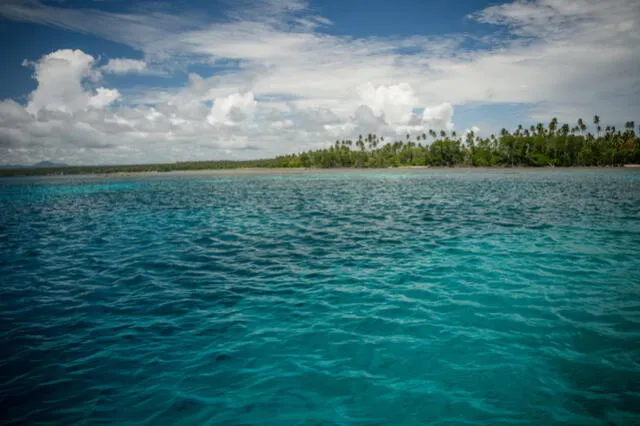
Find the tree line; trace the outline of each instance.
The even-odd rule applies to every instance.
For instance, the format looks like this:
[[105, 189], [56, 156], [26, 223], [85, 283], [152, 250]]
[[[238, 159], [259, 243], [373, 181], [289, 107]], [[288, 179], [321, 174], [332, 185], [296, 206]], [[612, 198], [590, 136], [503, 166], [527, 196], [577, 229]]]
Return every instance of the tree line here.
[[627, 121], [623, 130], [612, 126], [601, 127], [600, 117], [596, 115], [593, 119], [593, 132], [587, 132], [588, 127], [583, 119], [579, 119], [574, 126], [565, 123], [561, 125], [555, 117], [546, 126], [541, 123], [526, 128], [521, 125], [512, 131], [503, 128], [498, 135], [493, 134], [483, 138], [471, 131], [459, 136], [455, 130], [450, 132], [430, 130], [426, 133], [415, 135], [407, 134], [406, 139], [389, 142], [375, 134], [361, 135], [355, 140], [337, 140], [330, 148], [277, 157], [277, 167], [314, 167], [321, 168], [344, 167], [366, 168], [373, 167], [424, 166], [518, 167], [575, 166], [619, 166], [632, 163], [640, 163], [640, 140], [637, 135], [634, 121]]
[[432, 130], [416, 135], [406, 134], [405, 140], [385, 141], [384, 137], [373, 134], [361, 135], [356, 139], [337, 140], [328, 148], [281, 156], [269, 159], [238, 161], [201, 161], [157, 164], [110, 166], [87, 166], [13, 169], [0, 170], [0, 176], [21, 175], [150, 172], [165, 172], [175, 170], [196, 170], [250, 168], [370, 168], [410, 166], [478, 167], [619, 166], [632, 163], [640, 164], [640, 141], [633, 121], [626, 122], [623, 129], [618, 129], [614, 126], [601, 127], [600, 117], [595, 115], [591, 132], [583, 119], [578, 119], [575, 125], [560, 124], [555, 117], [545, 126], [542, 122], [527, 128], [520, 125], [512, 131], [503, 128], [498, 135], [493, 134], [483, 138], [470, 131], [460, 136], [456, 131]]

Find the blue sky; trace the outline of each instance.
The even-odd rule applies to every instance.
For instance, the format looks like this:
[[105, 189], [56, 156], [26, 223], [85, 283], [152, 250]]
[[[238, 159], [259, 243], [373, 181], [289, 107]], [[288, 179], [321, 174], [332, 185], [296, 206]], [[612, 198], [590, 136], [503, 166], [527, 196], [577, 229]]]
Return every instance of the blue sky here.
[[503, 127], [547, 121], [554, 116], [573, 123], [582, 116], [588, 123], [595, 112], [608, 124], [619, 125], [640, 116], [640, 3], [634, 0], [559, 0], [503, 1], [350, 0], [236, 0], [164, 2], [8, 0], [0, 4], [0, 35], [6, 47], [0, 51], [3, 78], [0, 83], [0, 164], [29, 163], [46, 160], [78, 164], [92, 164], [254, 158], [318, 148], [340, 139], [376, 131], [390, 141], [395, 136], [435, 129], [456, 130], [460, 135], [471, 128], [485, 137]]

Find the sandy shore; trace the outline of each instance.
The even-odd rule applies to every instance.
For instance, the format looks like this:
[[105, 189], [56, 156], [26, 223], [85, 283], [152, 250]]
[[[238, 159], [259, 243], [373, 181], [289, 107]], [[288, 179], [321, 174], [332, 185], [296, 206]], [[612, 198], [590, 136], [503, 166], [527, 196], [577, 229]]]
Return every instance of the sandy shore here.
[[[50, 175], [14, 176], [10, 178], [61, 178], [65, 179], [76, 178], [102, 178], [151, 177], [172, 177], [225, 176], [276, 175], [335, 174], [361, 174], [365, 173], [392, 174], [400, 172], [409, 173], [461, 173], [490, 172], [511, 174], [531, 172], [536, 173], [543, 173], [554, 171], [603, 170], [620, 170], [624, 167], [517, 167], [512, 168], [502, 167], [438, 167], [416, 166], [406, 166], [393, 168], [331, 168], [327, 169], [305, 168], [248, 168], [226, 169], [182, 170], [175, 170], [164, 172], [151, 171], [147, 172], [126, 172]], [[631, 164], [623, 166], [627, 168], [640, 169], [640, 164]]]
[[[121, 172], [102, 174], [91, 174], [82, 176], [89, 176], [105, 178], [114, 177], [161, 176], [224, 176], [253, 175], [293, 175], [316, 174], [336, 174], [387, 173], [408, 172], [412, 171], [419, 172], [429, 171], [434, 172], [460, 172], [489, 171], [506, 173], [523, 172], [536, 172], [586, 170], [607, 170], [622, 169], [618, 167], [517, 167], [513, 168], [499, 167], [438, 167], [416, 166], [403, 166], [405, 167], [385, 168], [330, 168], [326, 169], [318, 168], [250, 168], [226, 169], [184, 170], [176, 170], [165, 172]], [[627, 165], [623, 167], [640, 168], [640, 165]], [[69, 178], [74, 175], [65, 175]]]

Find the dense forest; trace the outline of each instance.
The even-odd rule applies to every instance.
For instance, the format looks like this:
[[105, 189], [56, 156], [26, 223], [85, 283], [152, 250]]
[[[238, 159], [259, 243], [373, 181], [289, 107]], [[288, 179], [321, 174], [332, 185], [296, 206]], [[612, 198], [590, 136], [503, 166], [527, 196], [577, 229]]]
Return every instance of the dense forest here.
[[407, 134], [405, 140], [388, 141], [374, 134], [360, 135], [357, 139], [338, 140], [329, 148], [282, 156], [270, 159], [239, 161], [202, 161], [160, 164], [113, 166], [87, 166], [13, 169], [0, 170], [0, 175], [14, 175], [149, 172], [157, 171], [250, 168], [337, 168], [341, 167], [358, 168], [413, 166], [476, 167], [620, 166], [625, 164], [640, 163], [640, 140], [635, 131], [634, 121], [626, 122], [624, 129], [617, 129], [613, 126], [602, 127], [598, 115], [593, 117], [593, 131], [587, 131], [588, 127], [583, 119], [578, 119], [575, 125], [561, 124], [554, 117], [546, 127], [541, 123], [525, 128], [521, 125], [511, 132], [503, 128], [499, 135], [482, 138], [471, 132], [459, 136], [457, 132], [433, 131], [416, 135]]
[[554, 117], [546, 127], [542, 123], [526, 128], [521, 125], [511, 132], [503, 128], [499, 135], [482, 138], [470, 131], [461, 137], [454, 131], [450, 132], [430, 130], [428, 134], [413, 135], [407, 134], [406, 139], [386, 143], [385, 139], [374, 134], [362, 135], [356, 140], [338, 140], [330, 148], [277, 158], [278, 167], [318, 167], [322, 168], [341, 167], [455, 166], [489, 167], [494, 166], [512, 167], [527, 166], [533, 167], [556, 166], [617, 166], [633, 163], [640, 163], [640, 140], [635, 132], [635, 124], [632, 120], [626, 123], [624, 130], [618, 130], [613, 126], [601, 127], [599, 116], [593, 118], [595, 133], [587, 132], [587, 124], [580, 118], [573, 127], [568, 124], [560, 125]]

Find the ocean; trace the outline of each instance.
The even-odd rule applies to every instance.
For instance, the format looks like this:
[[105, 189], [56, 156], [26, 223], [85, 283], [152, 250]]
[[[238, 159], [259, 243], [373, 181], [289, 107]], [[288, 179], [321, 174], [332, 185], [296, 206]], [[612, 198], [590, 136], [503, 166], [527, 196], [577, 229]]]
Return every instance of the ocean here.
[[56, 425], [453, 425], [640, 425], [640, 169], [452, 169], [374, 170], [180, 174], [150, 176], [3, 178], [0, 187], [0, 423]]

